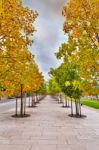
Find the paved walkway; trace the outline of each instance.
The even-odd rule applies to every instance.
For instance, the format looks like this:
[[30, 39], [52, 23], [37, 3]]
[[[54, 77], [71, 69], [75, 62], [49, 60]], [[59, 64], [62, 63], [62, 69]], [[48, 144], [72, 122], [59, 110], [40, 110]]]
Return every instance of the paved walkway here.
[[57, 104], [57, 101], [48, 96], [35, 108], [28, 108], [28, 113], [30, 113], [32, 117], [20, 119], [15, 119], [10, 117], [14, 110], [9, 110], [11, 111], [7, 113], [7, 112], [0, 115], [0, 150], [99, 150], [99, 114], [98, 112], [93, 110], [94, 109], [83, 108], [83, 114], [87, 114], [87, 118], [83, 119], [70, 118], [68, 115], [70, 113], [70, 109], [66, 109], [61, 107], [61, 104]]

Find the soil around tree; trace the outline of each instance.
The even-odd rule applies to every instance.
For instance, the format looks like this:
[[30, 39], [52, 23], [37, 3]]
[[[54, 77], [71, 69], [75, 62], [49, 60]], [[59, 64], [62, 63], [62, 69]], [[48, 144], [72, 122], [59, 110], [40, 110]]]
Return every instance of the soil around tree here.
[[61, 106], [64, 108], [70, 108], [70, 106]]
[[80, 115], [72, 114], [67, 115], [70, 117], [77, 118], [86, 118], [88, 116], [84, 115]]
[[35, 108], [39, 106], [34, 105], [36, 106], [28, 106], [28, 108]]
[[24, 115], [18, 114], [17, 115], [15, 114], [10, 117], [17, 118], [23, 118], [30, 117], [30, 114], [22, 114]]

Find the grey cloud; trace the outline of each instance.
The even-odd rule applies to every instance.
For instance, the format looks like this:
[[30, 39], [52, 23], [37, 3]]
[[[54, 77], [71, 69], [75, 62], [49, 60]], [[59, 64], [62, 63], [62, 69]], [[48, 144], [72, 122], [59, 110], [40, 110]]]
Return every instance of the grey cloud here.
[[48, 77], [47, 73], [49, 70], [49, 68], [54, 66], [55, 68], [58, 64], [59, 66], [59, 61], [57, 61], [54, 55], [54, 53], [58, 48], [59, 47], [61, 42], [64, 41], [66, 41], [66, 37], [65, 37], [63, 32], [62, 31], [63, 22], [63, 18], [61, 14], [62, 6], [63, 8], [64, 3], [66, 3], [66, 0], [30, 0], [24, 0], [25, 4], [33, 9], [37, 10], [39, 12], [39, 16], [35, 24], [37, 31], [34, 36], [34, 42], [32, 48], [31, 46], [31, 51], [32, 51], [34, 55], [35, 53], [36, 61], [40, 67], [40, 70], [44, 73], [46, 80]]

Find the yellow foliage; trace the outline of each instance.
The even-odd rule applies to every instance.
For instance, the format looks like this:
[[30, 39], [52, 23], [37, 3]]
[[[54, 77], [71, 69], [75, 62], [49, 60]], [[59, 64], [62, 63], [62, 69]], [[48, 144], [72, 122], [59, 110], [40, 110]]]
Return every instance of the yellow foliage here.
[[[23, 92], [30, 92], [37, 91], [39, 88], [44, 79], [42, 75], [39, 71], [37, 64], [35, 62], [34, 57], [30, 52], [27, 47], [32, 44], [32, 42], [29, 36], [35, 32], [35, 28], [34, 28], [33, 24], [38, 15], [38, 13], [23, 6], [23, 4], [21, 0], [4, 0], [2, 4], [3, 8], [3, 12], [0, 16], [0, 88], [1, 86], [5, 88], [5, 91], [0, 91], [0, 95], [7, 95], [9, 96], [13, 94], [20, 94], [20, 85], [23, 84]], [[1, 0], [0, 2], [0, 13], [1, 11]]]

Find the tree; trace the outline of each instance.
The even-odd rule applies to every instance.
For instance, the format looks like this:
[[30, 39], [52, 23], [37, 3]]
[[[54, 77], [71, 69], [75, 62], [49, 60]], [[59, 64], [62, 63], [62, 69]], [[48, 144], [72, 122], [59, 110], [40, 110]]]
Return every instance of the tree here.
[[56, 78], [59, 85], [62, 91], [71, 98], [71, 113], [73, 117], [72, 100], [73, 99], [75, 99], [75, 102], [76, 116], [81, 116], [81, 113], [80, 98], [83, 92], [89, 92], [89, 94], [93, 94], [93, 95], [99, 92], [98, 86], [98, 81], [99, 73], [98, 75], [99, 67], [99, 44], [98, 25], [98, 21], [97, 23], [98, 18], [99, 10], [98, 8], [99, 4], [98, 0], [69, 0], [64, 7], [62, 13], [65, 19], [63, 30], [67, 37], [68, 37], [68, 41], [64, 43], [63, 42], [59, 48], [59, 50], [56, 54], [57, 59], [62, 59], [63, 63], [56, 70], [52, 71], [52, 72]]
[[47, 83], [43, 81], [43, 82], [40, 87], [38, 91], [39, 95], [40, 94], [46, 95], [47, 93]]
[[61, 92], [60, 88], [56, 80], [56, 77], [52, 75], [51, 78], [48, 83], [48, 90], [49, 94], [53, 94], [53, 95], [58, 93]]
[[71, 62], [69, 61], [71, 60], [67, 61], [61, 64], [58, 68], [54, 69], [51, 69], [50, 73], [55, 76], [57, 83], [63, 93], [65, 94], [66, 98], [66, 107], [68, 107], [67, 102], [68, 104], [67, 97], [70, 97], [71, 101], [71, 116], [74, 116], [73, 113], [73, 105], [72, 100], [75, 99], [75, 106], [76, 114], [75, 116], [77, 117], [81, 117], [81, 111], [80, 102], [80, 98], [82, 94], [81, 84], [81, 80], [79, 74], [79, 68], [77, 64], [73, 62]]
[[[99, 25], [97, 19], [98, 21], [99, 8], [98, 10], [99, 5], [99, 1], [97, 0], [71, 0], [64, 6], [63, 11], [63, 13], [62, 13], [65, 18], [64, 26], [63, 29], [66, 35], [68, 35], [69, 39], [70, 39], [66, 45], [68, 47], [74, 43], [75, 43], [75, 45], [72, 50], [71, 48], [70, 50], [68, 49], [72, 56], [72, 60], [77, 62], [80, 66], [81, 72], [81, 77], [86, 80], [86, 79], [90, 81], [90, 80], [94, 80], [91, 82], [96, 83], [95, 87], [97, 87], [98, 78], [99, 76], [98, 72], [99, 68], [99, 40], [98, 27]], [[62, 50], [60, 50], [60, 54], [62, 51], [62, 56], [66, 54], [65, 51], [66, 47], [63, 54]], [[82, 76], [83, 74], [83, 78]]]
[[34, 58], [28, 49], [31, 45], [33, 41], [31, 40], [31, 36], [32, 36], [35, 30], [33, 24], [38, 15], [38, 13], [28, 8], [23, 6], [23, 4], [21, 0], [3, 0], [1, 5], [1, 2], [0, 5], [1, 7], [2, 5], [2, 11], [0, 8], [0, 86], [4, 88], [6, 90], [4, 91], [0, 91], [1, 96], [5, 95], [9, 96], [13, 94], [17, 94], [21, 95], [21, 102], [20, 117], [22, 117], [25, 115], [23, 109], [24, 109], [23, 102], [23, 93], [30, 91], [32, 92], [38, 90], [42, 82], [42, 78], [43, 78], [34, 60]]

